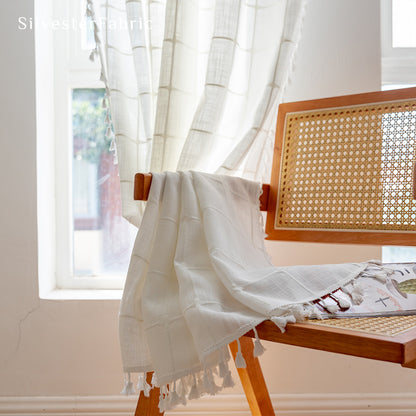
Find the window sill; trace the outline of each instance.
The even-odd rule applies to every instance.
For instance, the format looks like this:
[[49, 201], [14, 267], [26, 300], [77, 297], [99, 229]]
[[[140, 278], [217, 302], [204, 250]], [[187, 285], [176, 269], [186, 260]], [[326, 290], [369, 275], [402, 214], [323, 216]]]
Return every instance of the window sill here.
[[40, 295], [40, 298], [47, 300], [120, 300], [122, 296], [122, 290], [97, 290], [75, 289], [56, 289]]

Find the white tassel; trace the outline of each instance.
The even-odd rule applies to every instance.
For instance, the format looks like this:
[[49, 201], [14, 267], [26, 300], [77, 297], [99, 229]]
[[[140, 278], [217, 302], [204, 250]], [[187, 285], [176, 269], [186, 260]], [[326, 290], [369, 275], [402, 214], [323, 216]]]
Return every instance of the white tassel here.
[[174, 384], [173, 390], [172, 390], [169, 395], [171, 397], [169, 398], [170, 406], [176, 406], [181, 403], [180, 397], [178, 395], [176, 391], [176, 381]]
[[102, 100], [102, 103], [101, 104], [103, 109], [106, 109], [107, 107], [106, 97], [105, 96]]
[[254, 343], [253, 355], [254, 357], [258, 357], [262, 355], [264, 353], [265, 349], [261, 343], [259, 339], [256, 339]]
[[146, 379], [144, 382], [144, 386], [143, 390], [144, 394], [145, 397], [149, 397], [150, 395], [151, 386], [147, 383]]
[[290, 313], [295, 317], [296, 321], [296, 322], [303, 321], [304, 321], [305, 317], [306, 314], [304, 305], [300, 304], [299, 304], [291, 306], [290, 309]]
[[151, 382], [152, 388], [155, 387], [159, 387], [159, 385], [156, 374], [154, 371], [153, 373]]
[[165, 410], [165, 412], [171, 410], [172, 406], [172, 393], [170, 390], [167, 395], [165, 397], [163, 402], [164, 402], [163, 406]]
[[224, 378], [228, 372], [229, 371], [228, 364], [224, 361], [219, 364], [219, 376], [222, 378]]
[[210, 390], [210, 380], [209, 380], [207, 372], [205, 372], [203, 376], [203, 391], [205, 392], [209, 392]]
[[322, 298], [320, 298], [319, 303], [322, 307], [326, 309], [328, 313], [333, 314], [337, 312], [339, 312], [339, 308], [337, 304], [332, 304], [328, 303]]
[[182, 404], [186, 404], [186, 398], [187, 392], [186, 383], [184, 379], [182, 378], [183, 379], [179, 380], [177, 391], [179, 396], [181, 399]]
[[279, 317], [275, 316], [271, 317], [272, 322], [274, 322], [276, 326], [280, 329], [283, 334], [284, 334], [287, 323], [295, 323], [296, 321], [295, 317], [292, 315], [290, 315], [288, 316]]
[[352, 298], [352, 293], [351, 295], [352, 289], [353, 288], [349, 288], [346, 284], [346, 286], [341, 287], [341, 289], [344, 293], [348, 295]]
[[353, 287], [351, 293], [351, 295], [353, 303], [358, 305], [362, 303], [363, 301], [363, 289], [361, 285], [356, 283], [352, 285], [354, 286]]
[[117, 165], [118, 163], [118, 157], [117, 150], [115, 147], [113, 154], [113, 161], [114, 165]]
[[241, 345], [239, 339], [237, 339], [238, 349], [238, 351], [235, 358], [235, 364], [237, 368], [246, 368], [246, 362], [242, 354], [241, 349]]
[[204, 391], [207, 393], [211, 395], [215, 395], [220, 389], [220, 387], [215, 384], [212, 372], [212, 370], [208, 369], [204, 370], [203, 383]]
[[125, 375], [125, 382], [123, 390], [121, 392], [122, 395], [126, 395], [127, 396], [135, 394], [135, 391], [133, 383], [131, 381], [131, 376], [129, 372], [128, 375]]
[[164, 398], [163, 402], [163, 406], [166, 412], [167, 411], [171, 409], [171, 404], [172, 392], [170, 388], [169, 389], [165, 395]]
[[228, 371], [228, 372], [223, 379], [223, 382], [222, 387], [225, 388], [229, 388], [234, 387], [235, 384], [232, 378], [231, 371]]
[[164, 413], [166, 409], [165, 408], [165, 401], [164, 396], [161, 392], [159, 398], [159, 400], [158, 408], [159, 408], [160, 413]]
[[311, 306], [310, 318], [315, 319], [323, 320], [322, 316], [321, 312], [318, 307], [314, 304]]
[[105, 120], [104, 120], [106, 124], [109, 124], [110, 122], [109, 112], [107, 109]]
[[188, 399], [191, 400], [196, 399], [200, 397], [200, 393], [199, 393], [197, 385], [197, 381], [195, 375], [193, 375], [193, 381], [190, 392], [189, 391]]
[[179, 381], [178, 386], [178, 394], [181, 398], [186, 396], [186, 384], [184, 379], [182, 377]]
[[378, 281], [384, 284], [386, 283], [387, 279], [387, 273], [377, 273], [372, 276], [372, 277]]
[[338, 312], [339, 312], [340, 309], [339, 309], [338, 305], [334, 304], [326, 304], [325, 307], [330, 314], [334, 314]]
[[211, 374], [209, 374], [209, 370], [205, 370], [203, 378], [203, 381], [204, 391], [210, 394], [212, 394], [213, 388], [212, 383]]
[[138, 381], [137, 386], [136, 385], [139, 394], [142, 392], [140, 391], [144, 391], [144, 377], [145, 377], [143, 373], [140, 373], [138, 377]]
[[115, 152], [116, 150], [116, 145], [115, 138], [113, 135], [113, 137], [110, 144], [109, 149], [110, 152]]
[[360, 305], [363, 301], [363, 296], [359, 293], [355, 293], [353, 290], [352, 294], [353, 298], [353, 303], [356, 305]]
[[363, 299], [363, 289], [360, 284], [354, 283], [351, 284], [352, 288], [351, 288], [347, 286], [341, 287], [341, 290], [345, 293], [349, 295], [352, 301], [352, 303], [358, 305], [362, 303]]
[[262, 355], [264, 353], [265, 349], [261, 343], [256, 329], [254, 326], [253, 330], [256, 338], [254, 344], [253, 355], [254, 357], [258, 357]]
[[89, 60], [92, 62], [96, 61], [95, 60], [95, 58], [96, 50], [94, 50], [96, 49], [92, 50], [89, 56]]
[[337, 296], [336, 298], [334, 295], [334, 297], [338, 303], [340, 307], [340, 308], [345, 309], [349, 309], [351, 307], [351, 303], [348, 300], [341, 296]]
[[111, 128], [110, 126], [108, 127], [107, 128], [105, 136], [108, 138], [112, 137], [113, 133]]
[[198, 397], [202, 396], [202, 395], [205, 391], [204, 387], [204, 383], [199, 374], [197, 377], [197, 385]]

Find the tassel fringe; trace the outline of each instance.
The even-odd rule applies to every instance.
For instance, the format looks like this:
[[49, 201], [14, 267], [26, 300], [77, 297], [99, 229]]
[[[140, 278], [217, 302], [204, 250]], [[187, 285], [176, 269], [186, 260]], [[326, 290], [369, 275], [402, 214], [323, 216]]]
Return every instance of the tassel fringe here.
[[225, 388], [229, 388], [234, 387], [235, 384], [233, 380], [231, 375], [231, 371], [229, 371], [224, 378], [223, 381], [222, 387]]
[[[137, 392], [132, 383], [130, 373], [125, 374], [125, 382], [122, 394], [126, 395], [135, 394], [143, 392], [146, 397], [149, 397], [151, 388], [160, 387], [159, 404], [159, 408], [160, 412], [166, 412], [181, 404], [186, 405], [187, 401], [197, 399], [205, 394], [214, 395], [224, 388], [233, 387], [234, 382], [226, 360], [212, 368], [207, 368], [199, 372], [186, 376], [171, 383], [160, 386], [155, 372], [153, 373], [151, 385], [146, 382], [147, 377], [147, 373], [138, 373]], [[216, 378], [222, 381], [217, 385]]]
[[[224, 388], [233, 387], [234, 383], [227, 361], [229, 357], [223, 357], [223, 361], [211, 368], [207, 368], [179, 379], [171, 383], [160, 386], [156, 373], [153, 373], [151, 384], [146, 381], [146, 373], [139, 374], [137, 389], [139, 393], [143, 391], [148, 398], [151, 388], [160, 387], [159, 408], [160, 412], [166, 412], [180, 404], [186, 404], [188, 400], [194, 400], [206, 394], [214, 395]], [[338, 290], [316, 301], [303, 304], [291, 305], [276, 311], [276, 315], [269, 317], [283, 333], [287, 324], [302, 321], [307, 317], [312, 318], [322, 319], [321, 310], [316, 306], [319, 305], [330, 313], [334, 313], [342, 309], [348, 309], [352, 304], [360, 304], [363, 299], [363, 289], [359, 282], [358, 278], [373, 278], [384, 283], [394, 271], [386, 268], [379, 263], [373, 261], [368, 263], [368, 267], [355, 279], [346, 284]], [[255, 326], [253, 329], [255, 337], [253, 352], [254, 357], [259, 357], [264, 353], [265, 349], [260, 340]], [[135, 394], [135, 389], [129, 372], [125, 376], [124, 388], [121, 393], [126, 395]], [[246, 362], [243, 356], [239, 339], [237, 339], [238, 349], [235, 360], [236, 368], [246, 368]], [[220, 382], [219, 386], [216, 382], [217, 378]]]
[[153, 372], [151, 383], [151, 387], [153, 388], [156, 387], [160, 387], [158, 382], [157, 377], [155, 372]]
[[[94, 9], [94, 5], [92, 0], [86, 0], [86, 7], [85, 12], [86, 16], [92, 20], [93, 24], [93, 30], [95, 46], [90, 53], [89, 58], [92, 63], [97, 59], [101, 65], [100, 80], [104, 83], [106, 91], [105, 96], [102, 101], [102, 107], [105, 109], [109, 107], [110, 101], [110, 89], [107, 78], [105, 70], [105, 52], [104, 47], [101, 41], [99, 33], [99, 27], [97, 23], [97, 18]], [[118, 158], [116, 148], [114, 143], [114, 136], [112, 132], [111, 136], [106, 136], [110, 138], [113, 137], [113, 139], [110, 148], [114, 155], [114, 164], [118, 164]], [[112, 124], [107, 109], [107, 113], [105, 122], [110, 128]]]
[[196, 377], [197, 376], [193, 375], [193, 380], [191, 388], [189, 393], [188, 398], [190, 400], [196, 399], [200, 397], [200, 394], [198, 390]]
[[237, 368], [246, 368], [246, 363], [241, 351], [241, 345], [239, 339], [237, 339], [238, 349], [235, 360], [235, 364]]
[[253, 330], [255, 335], [255, 340], [254, 344], [253, 355], [254, 357], [258, 357], [262, 355], [264, 353], [265, 349], [261, 343], [256, 329], [254, 326]]
[[121, 392], [122, 395], [126, 395], [127, 396], [135, 394], [135, 391], [133, 383], [131, 381], [131, 375], [129, 372], [125, 377], [124, 387], [122, 391]]

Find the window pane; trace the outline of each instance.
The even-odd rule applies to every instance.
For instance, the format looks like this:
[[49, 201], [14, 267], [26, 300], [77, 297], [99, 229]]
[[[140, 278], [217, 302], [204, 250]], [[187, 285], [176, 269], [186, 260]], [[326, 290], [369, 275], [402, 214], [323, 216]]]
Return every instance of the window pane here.
[[95, 48], [94, 30], [93, 21], [91, 17], [84, 17], [85, 24], [82, 25], [81, 30], [81, 49], [90, 51]]
[[394, 48], [399, 47], [416, 47], [416, 27], [415, 23], [416, 9], [416, 0], [392, 0], [392, 45]]
[[81, 23], [80, 27], [81, 31], [81, 45], [79, 45], [82, 50], [86, 50], [90, 51], [95, 48], [96, 45], [94, 37], [94, 22], [91, 16], [86, 16], [87, 4], [86, 0], [82, 0], [79, 2], [80, 6], [80, 15], [79, 15]]
[[[382, 246], [382, 261], [387, 263], [398, 262], [416, 262], [416, 247], [398, 246]], [[410, 84], [392, 84], [390, 85], [383, 85], [381, 89], [386, 90], [413, 87], [416, 85]], [[386, 140], [386, 138], [383, 139]]]
[[105, 117], [107, 111], [100, 106], [104, 95], [104, 89], [74, 89], [72, 95], [73, 157], [73, 188], [72, 192], [73, 204], [73, 268], [75, 276], [85, 276], [124, 275], [127, 270], [129, 258], [136, 229], [121, 217], [120, 190], [118, 175], [118, 166], [113, 163], [113, 154], [109, 151], [110, 141], [105, 135], [106, 129]]
[[416, 247], [391, 246], [383, 246], [382, 251], [382, 258], [383, 262], [391, 263], [394, 262], [416, 262]]

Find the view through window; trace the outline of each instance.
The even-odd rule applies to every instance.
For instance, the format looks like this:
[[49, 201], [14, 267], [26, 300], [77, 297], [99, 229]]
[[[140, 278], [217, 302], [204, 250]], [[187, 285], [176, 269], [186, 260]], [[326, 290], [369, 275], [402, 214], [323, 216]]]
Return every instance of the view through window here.
[[72, 172], [73, 230], [73, 267], [74, 275], [78, 277], [87, 276], [126, 275], [135, 229], [121, 216], [120, 187], [118, 173], [118, 166], [114, 162], [114, 156], [110, 149], [110, 138], [106, 136], [107, 124], [105, 120], [108, 116], [108, 109], [103, 108], [104, 89], [72, 89], [72, 124], [73, 146]]
[[[393, 60], [394, 65], [390, 65], [389, 68], [381, 68], [388, 74], [389, 82], [384, 82], [383, 90], [416, 86], [416, 74], [413, 67], [409, 67], [409, 61], [416, 59], [416, 26], [413, 19], [416, 14], [416, 0], [391, 0], [383, 3], [385, 10], [391, 11], [385, 14], [386, 18], [382, 23], [382, 32], [391, 34], [391, 37], [382, 36], [383, 42], [383, 51], [390, 51], [384, 54], [383, 59], [388, 55], [387, 59]], [[388, 125], [384, 140], [395, 140], [397, 144], [393, 145], [397, 150], [395, 155], [390, 155], [393, 159], [383, 161], [390, 164], [392, 168], [402, 169], [403, 164], [409, 172], [409, 166], [413, 164], [416, 151], [416, 140], [415, 135], [416, 115], [414, 114], [410, 118], [412, 123], [403, 132], [403, 137], [391, 137], [388, 133]], [[383, 247], [382, 256], [384, 262], [403, 262], [416, 261], [416, 247], [388, 246]], [[401, 184], [390, 184], [394, 188], [387, 190], [395, 195], [388, 196], [394, 198], [407, 198], [411, 196], [400, 188]], [[408, 216], [413, 214], [403, 212], [403, 221], [409, 220]], [[410, 154], [402, 155], [402, 149], [410, 150]], [[383, 120], [388, 124], [392, 122], [391, 120]], [[406, 142], [402, 146], [402, 141]]]

